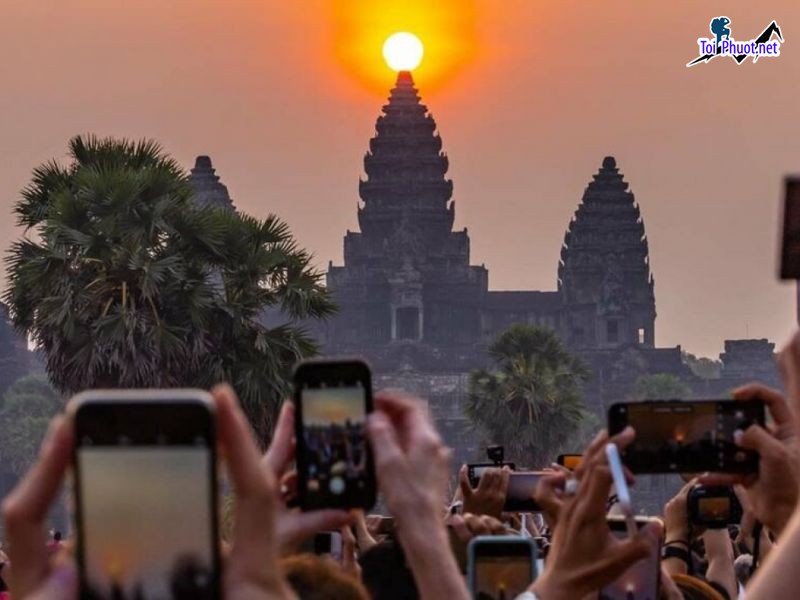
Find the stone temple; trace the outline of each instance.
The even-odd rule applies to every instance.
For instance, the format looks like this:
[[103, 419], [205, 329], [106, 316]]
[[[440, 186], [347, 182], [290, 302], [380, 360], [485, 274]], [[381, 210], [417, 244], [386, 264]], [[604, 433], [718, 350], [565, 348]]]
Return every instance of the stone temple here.
[[[379, 118], [363, 162], [366, 175], [359, 183], [358, 231], [348, 231], [344, 238], [344, 265], [328, 267], [327, 284], [340, 308], [339, 314], [323, 325], [309, 323], [327, 355], [358, 355], [366, 357], [375, 371], [376, 387], [401, 387], [426, 398], [441, 430], [461, 461], [481, 454], [467, 430], [461, 407], [467, 394], [468, 374], [473, 369], [490, 366], [486, 350], [496, 337], [515, 322], [548, 326], [589, 366], [593, 376], [585, 388], [586, 401], [603, 423], [607, 406], [628, 396], [635, 381], [645, 373], [670, 373], [683, 379], [699, 398], [726, 395], [730, 389], [755, 377], [778, 385], [774, 362], [774, 345], [765, 340], [726, 340], [720, 378], [708, 380], [697, 378], [683, 362], [680, 347], [658, 348], [655, 344], [656, 303], [654, 278], [649, 263], [649, 248], [641, 211], [614, 157], [601, 158], [566, 229], [560, 259], [554, 267], [554, 291], [489, 291], [487, 267], [470, 264], [470, 239], [467, 230], [454, 230], [455, 207], [453, 181], [447, 178], [449, 162], [433, 117], [422, 103], [410, 73], [401, 71]], [[198, 202], [236, 210], [209, 157], [199, 156], [190, 176]], [[272, 325], [282, 318], [280, 314], [267, 314], [264, 319]]]

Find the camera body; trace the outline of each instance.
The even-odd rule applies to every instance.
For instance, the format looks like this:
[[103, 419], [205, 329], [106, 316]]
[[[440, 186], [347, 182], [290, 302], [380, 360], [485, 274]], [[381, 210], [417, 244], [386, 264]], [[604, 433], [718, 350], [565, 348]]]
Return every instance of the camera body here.
[[689, 492], [687, 498], [687, 509], [690, 525], [712, 529], [721, 529], [733, 524], [739, 524], [742, 517], [742, 507], [732, 487], [728, 486], [711, 486], [695, 485]]
[[504, 445], [491, 445], [486, 447], [486, 452], [488, 460], [494, 463], [495, 465], [502, 466], [504, 459]]

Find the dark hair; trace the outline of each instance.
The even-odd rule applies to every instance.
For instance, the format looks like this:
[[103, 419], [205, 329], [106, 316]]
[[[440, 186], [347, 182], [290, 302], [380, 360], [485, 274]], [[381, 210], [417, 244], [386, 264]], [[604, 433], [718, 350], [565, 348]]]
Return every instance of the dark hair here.
[[419, 596], [412, 572], [408, 567], [401, 547], [395, 541], [385, 541], [374, 546], [358, 559], [362, 569], [362, 580], [373, 600], [417, 600]]
[[53, 537], [54, 541], [59, 542], [62, 540], [62, 535], [61, 531], [56, 530], [54, 533]]

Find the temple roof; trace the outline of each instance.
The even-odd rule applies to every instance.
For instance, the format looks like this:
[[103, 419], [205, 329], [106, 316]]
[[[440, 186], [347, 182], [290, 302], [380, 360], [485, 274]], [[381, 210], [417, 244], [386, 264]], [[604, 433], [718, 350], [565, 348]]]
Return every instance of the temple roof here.
[[561, 298], [559, 293], [554, 291], [550, 292], [538, 291], [490, 291], [487, 296], [488, 306], [491, 310], [496, 310], [518, 312], [525, 312], [548, 313], [557, 311], [561, 306]]
[[441, 150], [442, 142], [436, 130], [437, 126], [432, 116], [421, 102], [410, 73], [399, 72], [395, 86], [391, 91], [388, 103], [381, 108], [383, 113], [376, 121], [376, 134], [370, 141], [370, 148], [364, 158], [364, 168], [368, 178], [360, 184], [360, 195], [368, 208], [416, 206], [420, 208], [435, 208], [443, 212], [452, 193], [452, 182], [444, 178], [449, 166], [447, 157]]
[[220, 182], [220, 177], [216, 175], [210, 156], [201, 155], [196, 158], [195, 166], [191, 171], [189, 180], [194, 189], [194, 199], [197, 204], [201, 206], [214, 206], [231, 210], [235, 210], [233, 203], [226, 186]]
[[[632, 294], [641, 300], [652, 295], [652, 278], [650, 273], [648, 244], [639, 207], [613, 156], [605, 156], [601, 167], [586, 187], [582, 199], [565, 234], [558, 271], [559, 290], [567, 289], [567, 301], [577, 301], [577, 297], [599, 301], [602, 296], [611, 303], [618, 304], [626, 296]], [[589, 277], [594, 272], [598, 277]]]

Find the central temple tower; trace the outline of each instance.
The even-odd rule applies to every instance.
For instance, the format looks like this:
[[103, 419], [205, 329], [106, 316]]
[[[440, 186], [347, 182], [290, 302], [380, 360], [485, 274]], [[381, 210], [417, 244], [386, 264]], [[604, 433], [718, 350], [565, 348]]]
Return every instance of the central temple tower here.
[[452, 180], [445, 178], [449, 165], [434, 119], [421, 102], [410, 72], [400, 72], [389, 99], [376, 123], [376, 130], [364, 159], [366, 178], [360, 181], [359, 194], [363, 204], [358, 209], [359, 232], [347, 232], [344, 241], [344, 267], [329, 267], [326, 281], [342, 310], [330, 325], [328, 351], [366, 353], [378, 367], [382, 361], [389, 367], [427, 365], [446, 356], [452, 358], [457, 347], [462, 347], [464, 356], [475, 354], [466, 350], [480, 339], [481, 310], [488, 287], [487, 269], [469, 265], [469, 240], [466, 229], [453, 232], [455, 209]]

